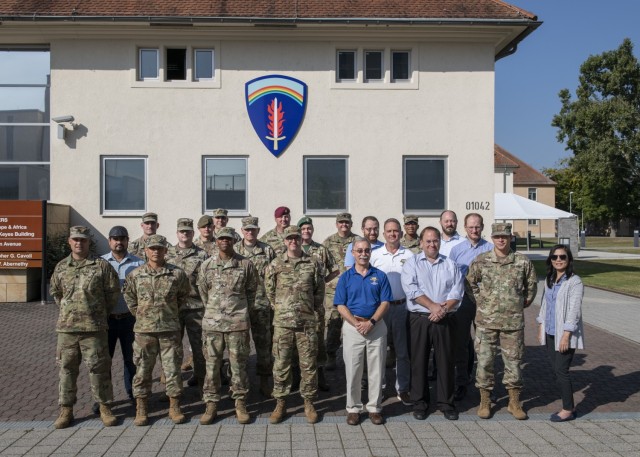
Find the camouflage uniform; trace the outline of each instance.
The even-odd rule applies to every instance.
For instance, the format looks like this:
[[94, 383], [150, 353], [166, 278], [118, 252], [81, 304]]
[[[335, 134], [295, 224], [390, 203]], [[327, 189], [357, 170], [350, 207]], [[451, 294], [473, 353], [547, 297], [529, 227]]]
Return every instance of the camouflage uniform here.
[[[137, 257], [147, 262], [148, 261], [145, 250], [146, 245], [146, 241], [143, 236], [142, 236], [130, 242], [128, 246], [128, 252]], [[171, 243], [167, 242], [167, 247], [170, 248], [172, 247]]]
[[271, 353], [272, 341], [271, 324], [272, 316], [271, 307], [266, 295], [264, 282], [266, 269], [269, 264], [275, 257], [275, 253], [269, 245], [258, 241], [254, 247], [250, 248], [246, 246], [243, 241], [234, 245], [236, 252], [251, 261], [257, 270], [258, 278], [258, 286], [255, 301], [255, 306], [250, 309], [251, 333], [256, 350], [257, 359], [256, 366], [256, 374], [259, 376], [271, 376], [272, 372]]
[[265, 233], [259, 240], [271, 246], [277, 256], [281, 255], [287, 251], [287, 249], [284, 243], [284, 234], [278, 233], [276, 228], [274, 228]]
[[205, 360], [203, 355], [202, 332], [202, 321], [204, 313], [204, 306], [199, 295], [197, 283], [201, 264], [208, 258], [207, 254], [201, 249], [196, 246], [188, 248], [181, 248], [177, 246], [172, 248], [166, 259], [168, 262], [177, 266], [184, 270], [189, 279], [191, 290], [190, 294], [184, 306], [180, 311], [181, 336], [183, 337], [186, 329], [188, 338], [193, 355], [193, 364], [195, 376], [198, 382], [198, 386], [203, 386], [205, 374]]
[[[167, 263], [156, 271], [147, 264], [136, 269], [127, 276], [124, 287], [124, 296], [131, 313], [136, 317], [134, 349], [134, 359], [137, 369], [133, 382], [134, 398], [148, 398], [151, 394], [152, 374], [156, 359], [159, 353], [166, 378], [166, 392], [169, 397], [179, 397], [182, 392], [182, 383], [180, 366], [183, 358], [180, 317], [180, 312], [186, 305], [191, 292], [189, 279], [184, 271], [175, 265]], [[156, 237], [165, 239], [154, 234], [151, 239]]]
[[477, 355], [476, 385], [479, 389], [492, 390], [494, 386], [494, 362], [499, 343], [504, 363], [504, 372], [503, 383], [507, 389], [521, 389], [523, 384], [521, 366], [524, 354], [524, 308], [532, 302], [537, 292], [537, 280], [535, 270], [530, 260], [523, 254], [511, 252], [505, 257], [497, 257], [495, 250], [478, 255], [471, 265], [467, 274], [466, 293], [477, 304], [475, 348]]
[[91, 256], [83, 260], [74, 260], [71, 255], [57, 264], [51, 278], [50, 292], [60, 310], [56, 327], [57, 341], [56, 361], [59, 367], [59, 405], [69, 407], [77, 402], [77, 381], [80, 363], [83, 358], [88, 369], [93, 399], [104, 404], [113, 400], [113, 392], [110, 374], [111, 364], [108, 348], [108, 316], [117, 303], [120, 293], [120, 285], [117, 273], [104, 259]]
[[218, 256], [207, 259], [202, 265], [198, 285], [199, 291], [205, 306], [203, 325], [203, 333], [206, 364], [206, 375], [204, 385], [204, 402], [220, 402], [221, 391], [220, 369], [222, 365], [225, 346], [228, 350], [231, 370], [231, 397], [235, 400], [245, 400], [249, 389], [247, 366], [250, 350], [250, 311], [254, 305], [259, 282], [258, 273], [251, 262], [235, 252], [231, 259], [223, 260]]
[[[342, 319], [336, 307], [333, 306], [335, 291], [338, 281], [340, 275], [326, 284], [325, 295], [325, 324], [327, 331], [325, 342], [326, 351], [329, 356], [334, 358], [340, 344], [342, 324]], [[323, 245], [330, 252], [338, 267], [340, 274], [344, 273], [347, 269], [344, 265], [344, 261], [347, 247], [354, 241], [356, 235], [350, 232], [347, 237], [341, 238], [337, 232], [324, 240]]]
[[211, 241], [205, 239], [200, 236], [194, 240], [193, 243], [196, 246], [201, 249], [210, 257], [213, 253], [216, 247], [215, 240], [215, 239]]
[[[334, 272], [339, 270], [339, 266], [334, 259], [332, 255], [327, 248], [319, 243], [313, 241], [305, 252], [319, 263], [323, 267], [322, 277], [324, 278]], [[324, 319], [324, 315], [328, 314], [325, 307], [322, 317], [317, 314], [318, 323], [317, 327], [318, 349], [317, 360], [318, 366], [323, 367], [327, 361], [327, 352], [325, 343], [324, 332], [325, 326]], [[325, 286], [325, 297], [326, 295], [326, 284]]]
[[413, 240], [409, 240], [405, 234], [402, 238], [401, 237], [400, 243], [404, 248], [408, 249], [415, 254], [417, 254], [421, 252], [420, 244], [420, 240], [418, 236], [417, 238]]
[[303, 252], [301, 258], [289, 258], [287, 252], [277, 256], [267, 268], [265, 276], [265, 284], [267, 295], [275, 311], [274, 318], [273, 352], [274, 358], [273, 376], [274, 382], [273, 396], [277, 399], [284, 399], [290, 392], [292, 379], [291, 370], [294, 347], [298, 350], [301, 373], [300, 395], [304, 398], [312, 401], [317, 395], [317, 332], [317, 315], [324, 319], [324, 286], [323, 267], [314, 259]]
[[[242, 238], [234, 229], [233, 236], [233, 240], [234, 244], [235, 244], [239, 243], [242, 239]], [[216, 234], [215, 229], [213, 233], [214, 241], [214, 249], [216, 248], [215, 241], [218, 235]]]

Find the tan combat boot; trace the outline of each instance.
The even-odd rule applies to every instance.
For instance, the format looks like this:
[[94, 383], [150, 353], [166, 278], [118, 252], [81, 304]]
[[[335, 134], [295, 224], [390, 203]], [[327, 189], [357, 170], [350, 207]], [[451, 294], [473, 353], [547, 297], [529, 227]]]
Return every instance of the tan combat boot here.
[[509, 396], [509, 401], [507, 410], [518, 420], [525, 420], [529, 418], [526, 413], [522, 408], [520, 401], [520, 389], [513, 388], [508, 390]]
[[100, 417], [105, 427], [113, 426], [117, 424], [117, 419], [113, 414], [109, 405], [101, 403], [99, 409], [100, 407]]
[[250, 422], [251, 418], [249, 414], [246, 409], [246, 404], [245, 400], [238, 399], [235, 403], [235, 407], [236, 415], [237, 419], [240, 424], [247, 424]]
[[269, 384], [268, 377], [269, 376], [261, 376], [260, 379], [260, 393], [265, 397], [270, 398], [272, 395], [272, 389]]
[[489, 419], [491, 416], [491, 408], [490, 391], [485, 389], [479, 389], [481, 397], [480, 402], [479, 409], [478, 407], [477, 414], [479, 418], [485, 419]]
[[214, 420], [217, 415], [217, 404], [213, 402], [206, 402], [206, 408], [204, 413], [200, 419], [200, 425], [208, 425], [212, 424]]
[[134, 425], [139, 426], [147, 426], [149, 423], [147, 405], [147, 399], [138, 397], [136, 400], [136, 416], [134, 420]]
[[276, 407], [270, 416], [269, 420], [271, 424], [276, 424], [282, 422], [283, 419], [286, 413], [286, 403], [284, 399], [277, 399]]
[[179, 397], [170, 397], [169, 417], [173, 422], [175, 424], [181, 424], [186, 422], [186, 417], [181, 411], [180, 406], [180, 402]]
[[307, 422], [311, 424], [315, 424], [318, 420], [318, 415], [316, 411], [312, 400], [308, 399], [304, 399], [304, 407], [305, 415], [307, 419]]
[[66, 428], [71, 424], [74, 419], [73, 412], [73, 406], [61, 406], [61, 410], [59, 416], [54, 423], [54, 427], [57, 429], [61, 429]]
[[193, 369], [193, 356], [190, 356], [181, 366], [181, 370], [184, 371], [188, 371], [192, 369]]

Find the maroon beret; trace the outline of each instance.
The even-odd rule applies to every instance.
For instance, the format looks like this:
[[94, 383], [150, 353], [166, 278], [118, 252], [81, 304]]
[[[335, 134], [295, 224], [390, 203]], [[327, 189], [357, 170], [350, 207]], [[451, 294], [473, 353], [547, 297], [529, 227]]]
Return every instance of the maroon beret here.
[[282, 206], [276, 209], [274, 213], [274, 217], [278, 218], [283, 216], [284, 215], [288, 215], [290, 214], [290, 210], [288, 207]]

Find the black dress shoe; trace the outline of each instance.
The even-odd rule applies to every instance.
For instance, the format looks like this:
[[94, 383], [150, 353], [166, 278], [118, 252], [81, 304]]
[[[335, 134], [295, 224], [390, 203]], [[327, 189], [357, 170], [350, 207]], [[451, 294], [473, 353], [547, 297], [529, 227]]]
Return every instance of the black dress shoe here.
[[454, 399], [455, 401], [459, 401], [463, 400], [466, 395], [467, 391], [467, 387], [463, 385], [456, 387], [454, 395]]
[[428, 415], [427, 410], [414, 410], [413, 413], [412, 412], [414, 418], [418, 420], [424, 420], [426, 419]]
[[447, 409], [449, 410], [444, 410], [443, 413], [444, 417], [448, 420], [453, 420], [451, 421], [458, 420], [459, 416], [459, 413], [454, 409]]
[[92, 412], [97, 415], [101, 414], [100, 413], [100, 407], [99, 403], [95, 402], [92, 407]]
[[557, 413], [552, 414], [550, 417], [550, 421], [553, 422], [563, 422], [575, 420], [577, 416], [576, 412], [575, 411], [565, 418], [560, 417]]

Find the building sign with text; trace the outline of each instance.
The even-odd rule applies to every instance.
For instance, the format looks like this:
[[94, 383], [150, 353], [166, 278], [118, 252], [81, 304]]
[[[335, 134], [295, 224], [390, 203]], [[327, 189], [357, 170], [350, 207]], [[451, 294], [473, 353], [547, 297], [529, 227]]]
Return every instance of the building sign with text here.
[[43, 221], [43, 201], [0, 201], [0, 269], [22, 269], [35, 267], [42, 268]]

